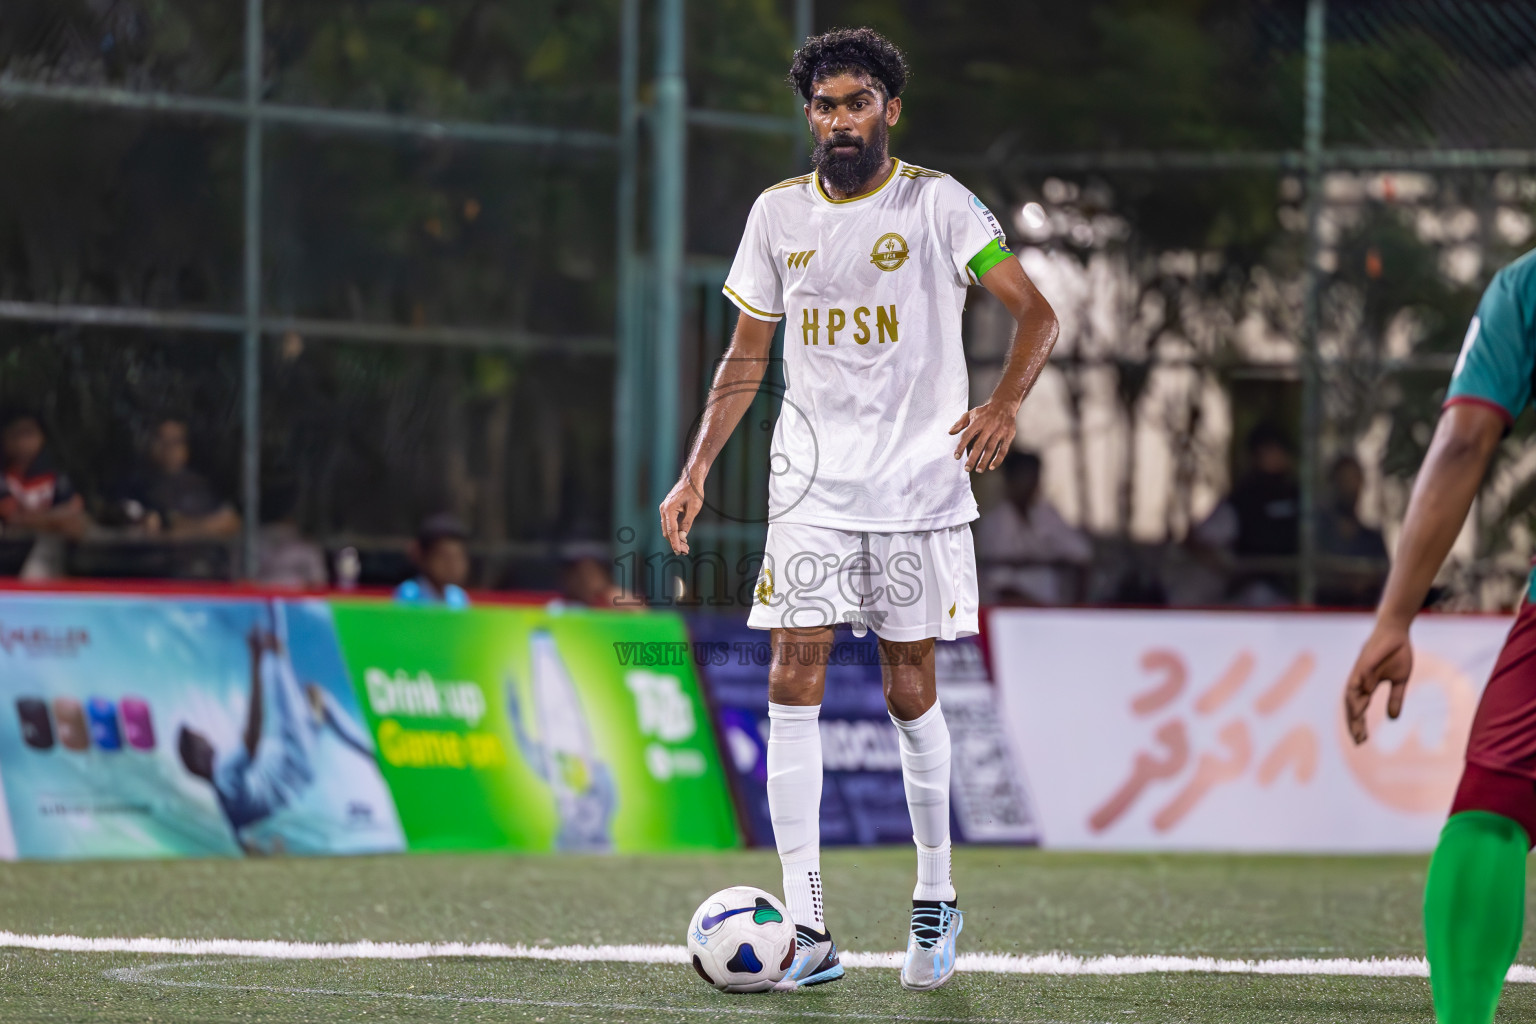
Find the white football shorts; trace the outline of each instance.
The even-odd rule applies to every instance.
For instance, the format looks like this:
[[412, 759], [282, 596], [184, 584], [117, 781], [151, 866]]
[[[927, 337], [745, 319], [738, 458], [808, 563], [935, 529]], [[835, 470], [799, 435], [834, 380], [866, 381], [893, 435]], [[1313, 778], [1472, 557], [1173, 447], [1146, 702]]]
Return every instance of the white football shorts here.
[[969, 524], [928, 531], [893, 533], [851, 532], [816, 526], [772, 522], [768, 530], [764, 560], [754, 589], [748, 625], [758, 629], [813, 627], [846, 623], [869, 629], [887, 641], [908, 642], [929, 638], [951, 640], [979, 632], [979, 605], [974, 543]]

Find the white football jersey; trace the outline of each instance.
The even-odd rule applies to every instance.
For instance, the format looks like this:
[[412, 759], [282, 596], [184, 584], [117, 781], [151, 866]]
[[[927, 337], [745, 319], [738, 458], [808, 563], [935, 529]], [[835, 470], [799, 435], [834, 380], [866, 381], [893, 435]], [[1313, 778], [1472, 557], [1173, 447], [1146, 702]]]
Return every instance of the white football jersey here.
[[978, 514], [964, 462], [953, 457], [958, 438], [948, 432], [968, 409], [969, 385], [960, 330], [967, 287], [1009, 254], [1001, 225], [981, 201], [948, 175], [895, 160], [890, 178], [868, 195], [846, 200], [830, 199], [814, 172], [770, 187], [755, 202], [723, 292], [752, 318], [785, 322], [784, 365], [786, 389], [771, 448], [769, 520], [861, 532], [902, 532], [940, 529], [973, 521]]

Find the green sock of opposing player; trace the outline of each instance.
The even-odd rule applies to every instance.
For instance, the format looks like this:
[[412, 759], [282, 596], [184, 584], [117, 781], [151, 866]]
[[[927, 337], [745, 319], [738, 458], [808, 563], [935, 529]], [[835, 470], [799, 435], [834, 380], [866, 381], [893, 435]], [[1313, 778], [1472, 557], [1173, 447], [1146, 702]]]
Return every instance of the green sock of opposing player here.
[[1492, 1021], [1508, 971], [1516, 956], [1522, 936], [1528, 839], [1521, 826], [1509, 818], [1483, 811], [1467, 811], [1448, 818], [1429, 867], [1424, 906], [1427, 948], [1434, 1005], [1438, 1024], [1488, 1024]]

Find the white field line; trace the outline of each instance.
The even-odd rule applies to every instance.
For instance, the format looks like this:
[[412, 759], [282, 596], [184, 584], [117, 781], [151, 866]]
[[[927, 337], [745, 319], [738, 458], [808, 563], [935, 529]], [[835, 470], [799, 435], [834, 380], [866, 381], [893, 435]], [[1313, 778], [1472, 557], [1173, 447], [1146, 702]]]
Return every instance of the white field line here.
[[[395, 942], [312, 943], [270, 940], [137, 938], [96, 938], [66, 935], [25, 935], [0, 930], [0, 947], [62, 952], [241, 957], [281, 960], [296, 960], [472, 958], [655, 964], [687, 964], [687, 947], [670, 945], [575, 945], [542, 947], [519, 944], [442, 942], [399, 943]], [[1081, 957], [1059, 952], [1033, 955], [963, 953], [958, 957], [957, 970], [978, 973], [1067, 976], [1106, 976], [1157, 973], [1200, 973], [1380, 977], [1428, 977], [1428, 963], [1421, 958], [1299, 958], [1259, 960], [1147, 955]], [[899, 968], [904, 954], [844, 952], [841, 961], [850, 968]], [[1516, 964], [1509, 972], [1508, 982], [1536, 984], [1536, 967]]]
[[[689, 1015], [728, 1016], [771, 1016], [776, 1020], [793, 1019], [871, 1020], [913, 1022], [917, 1024], [1008, 1024], [996, 1018], [936, 1016], [860, 1012], [847, 1010], [789, 1010], [781, 1005], [773, 1008], [746, 1005], [735, 999], [702, 1005], [680, 1006], [633, 1003], [608, 1003], [531, 999], [501, 996], [299, 987], [175, 980], [160, 975], [167, 969], [204, 965], [211, 961], [194, 959], [126, 968], [110, 969], [103, 973], [109, 980], [167, 988], [239, 992], [258, 992], [278, 995], [315, 996], [349, 999], [393, 999], [437, 1003], [484, 1004], [559, 1009], [599, 1010], [607, 1013], [636, 1012], [668, 1017], [685, 1018]], [[1054, 1024], [1043, 1021], [1036, 1024]]]

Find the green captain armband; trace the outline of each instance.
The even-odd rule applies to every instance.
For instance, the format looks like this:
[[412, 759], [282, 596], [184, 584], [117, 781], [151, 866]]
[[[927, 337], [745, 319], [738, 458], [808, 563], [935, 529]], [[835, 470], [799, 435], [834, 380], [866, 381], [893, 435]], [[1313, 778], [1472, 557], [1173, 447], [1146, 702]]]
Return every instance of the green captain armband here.
[[978, 283], [985, 273], [1007, 258], [1013, 255], [1003, 239], [999, 238], [991, 241], [969, 260], [967, 267]]

